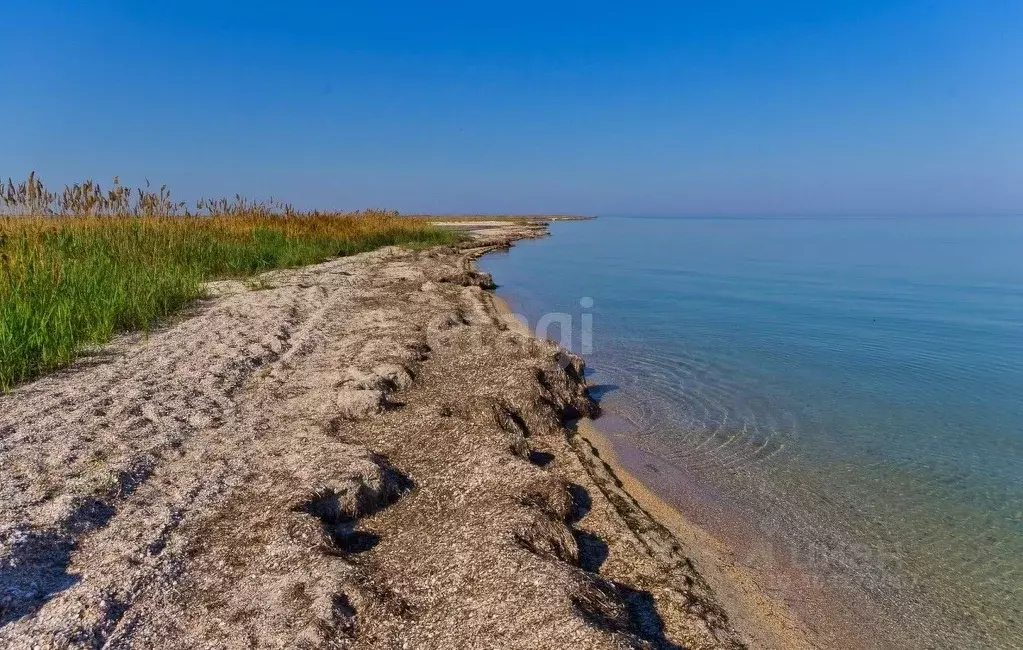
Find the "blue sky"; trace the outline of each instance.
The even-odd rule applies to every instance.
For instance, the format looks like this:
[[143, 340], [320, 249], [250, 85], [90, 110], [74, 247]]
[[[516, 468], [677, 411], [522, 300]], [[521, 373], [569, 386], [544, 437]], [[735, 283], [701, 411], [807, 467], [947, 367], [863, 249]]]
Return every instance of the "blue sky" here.
[[1023, 1], [947, 1], [583, 3], [496, 2], [432, 3], [260, 2], [37, 1], [6, 4], [3, 15], [0, 174], [22, 176], [34, 168], [52, 183], [116, 175], [135, 183], [146, 177], [168, 183], [181, 198], [239, 193], [254, 197], [277, 196], [303, 206], [358, 208], [369, 206], [428, 211], [537, 211], [722, 215], [831, 214], [1023, 214]]

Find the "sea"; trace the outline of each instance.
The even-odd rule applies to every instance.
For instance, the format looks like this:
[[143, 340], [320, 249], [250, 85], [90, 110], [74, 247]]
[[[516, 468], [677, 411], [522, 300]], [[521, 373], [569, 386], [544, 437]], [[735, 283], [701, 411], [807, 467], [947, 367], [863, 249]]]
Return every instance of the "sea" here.
[[[1023, 217], [693, 218], [602, 216], [590, 221], [553, 222], [549, 238], [519, 242], [509, 252], [486, 255], [479, 265], [494, 275], [499, 293], [532, 328], [582, 354], [604, 415], [595, 423], [628, 452], [631, 471], [698, 525], [736, 545], [740, 560], [773, 579], [767, 590], [820, 618], [814, 626], [829, 626], [825, 611], [846, 613], [834, 626], [859, 626], [873, 648], [1023, 649]], [[825, 597], [835, 601], [822, 611], [812, 600]], [[840, 631], [830, 643], [842, 648]]]

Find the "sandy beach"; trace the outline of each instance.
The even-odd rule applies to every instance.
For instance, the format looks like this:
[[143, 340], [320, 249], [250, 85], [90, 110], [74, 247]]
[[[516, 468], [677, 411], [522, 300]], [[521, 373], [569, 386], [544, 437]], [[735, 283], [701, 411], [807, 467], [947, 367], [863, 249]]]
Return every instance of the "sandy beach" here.
[[211, 284], [210, 297], [158, 332], [124, 337], [69, 368], [0, 396], [0, 643], [10, 648], [193, 648], [197, 647], [418, 648], [679, 648], [801, 647], [773, 642], [792, 630], [752, 635], [702, 574], [689, 541], [657, 522], [632, 494], [641, 494], [595, 454], [596, 437], [573, 433], [565, 424], [598, 411], [586, 391], [581, 359], [509, 327], [491, 293], [492, 279], [474, 269], [472, 260], [521, 238], [546, 235], [544, 223], [488, 228], [463, 245], [415, 251], [390, 248], [294, 270], [270, 272], [254, 281]]

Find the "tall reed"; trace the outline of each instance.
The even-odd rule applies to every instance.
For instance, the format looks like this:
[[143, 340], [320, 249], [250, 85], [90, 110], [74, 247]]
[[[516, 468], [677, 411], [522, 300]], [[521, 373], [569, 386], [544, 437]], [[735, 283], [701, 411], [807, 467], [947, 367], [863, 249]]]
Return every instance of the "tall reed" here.
[[114, 216], [226, 216], [235, 215], [288, 216], [298, 214], [293, 206], [273, 198], [263, 201], [252, 201], [238, 195], [231, 199], [199, 199], [191, 207], [184, 201], [174, 201], [166, 184], [154, 190], [148, 179], [144, 187], [123, 186], [117, 176], [107, 191], [100, 184], [90, 180], [65, 186], [61, 192], [49, 189], [33, 170], [25, 181], [15, 182], [10, 176], [5, 183], [0, 179], [0, 214], [18, 216]]
[[86, 347], [106, 342], [117, 331], [146, 329], [202, 294], [204, 282], [213, 278], [240, 277], [270, 269], [304, 265], [393, 244], [425, 245], [451, 242], [455, 236], [421, 221], [405, 219], [394, 212], [374, 210], [350, 213], [298, 212], [280, 202], [250, 202], [242, 199], [203, 202], [201, 212], [176, 211], [168, 190], [133, 192], [115, 183], [115, 189], [101, 195], [99, 186], [87, 183], [70, 186], [60, 194], [48, 192], [34, 174], [22, 185], [7, 184], [4, 201], [8, 213], [0, 218], [0, 391], [71, 361]]

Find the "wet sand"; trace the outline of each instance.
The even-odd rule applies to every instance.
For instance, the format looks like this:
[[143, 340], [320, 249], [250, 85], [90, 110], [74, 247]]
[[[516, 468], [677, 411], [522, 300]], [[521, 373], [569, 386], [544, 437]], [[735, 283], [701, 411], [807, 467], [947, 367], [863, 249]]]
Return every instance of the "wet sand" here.
[[578, 423], [577, 433], [609, 464], [627, 490], [643, 508], [681, 540], [729, 614], [733, 623], [752, 647], [896, 650], [915, 646], [914, 638], [907, 632], [885, 628], [881, 635], [880, 616], [857, 590], [839, 588], [794, 560], [790, 546], [769, 537], [744, 518], [722, 496], [687, 477], [684, 472], [636, 445], [629, 438], [627, 425], [612, 416], [594, 421], [585, 418]]

